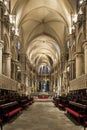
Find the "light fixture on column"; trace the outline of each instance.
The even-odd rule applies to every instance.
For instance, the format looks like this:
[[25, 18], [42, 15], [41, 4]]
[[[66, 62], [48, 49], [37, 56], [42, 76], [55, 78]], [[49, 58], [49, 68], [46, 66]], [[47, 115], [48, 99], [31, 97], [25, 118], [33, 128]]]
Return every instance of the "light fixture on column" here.
[[15, 33], [15, 22], [16, 24], [15, 19], [15, 15], [11, 15], [10, 13], [9, 18], [11, 26], [12, 33], [14, 31]]
[[83, 2], [83, 0], [80, 0], [79, 3], [81, 6]]
[[7, 6], [8, 5], [8, 1], [6, 0], [4, 0], [4, 4]]
[[67, 66], [67, 72], [71, 71], [70, 70], [70, 66]]
[[15, 31], [15, 35], [18, 36], [19, 36], [19, 30], [16, 26]]
[[75, 32], [75, 28], [74, 24], [70, 27], [69, 28], [69, 34], [71, 34]]
[[74, 14], [72, 17], [73, 24], [74, 23], [76, 23], [77, 22], [78, 14]]
[[16, 16], [11, 14], [9, 15], [10, 23], [14, 25], [15, 25], [16, 21]]
[[3, 0], [4, 4], [9, 11], [9, 4], [10, 0]]
[[78, 12], [79, 15], [82, 15], [83, 13], [81, 6]]
[[11, 14], [9, 16], [11, 27], [11, 31], [15, 34], [13, 35], [19, 36], [19, 31], [17, 26], [16, 28], [16, 16]]
[[9, 0], [0, 0], [2, 2], [7, 6], [7, 5], [9, 2]]
[[72, 34], [74, 32], [75, 28], [74, 24], [77, 22], [78, 14], [73, 14], [75, 15], [71, 15], [71, 26], [69, 28], [69, 34]]
[[69, 34], [72, 34], [72, 27], [69, 27]]
[[21, 72], [21, 70], [20, 66], [17, 66], [17, 71], [20, 72]]

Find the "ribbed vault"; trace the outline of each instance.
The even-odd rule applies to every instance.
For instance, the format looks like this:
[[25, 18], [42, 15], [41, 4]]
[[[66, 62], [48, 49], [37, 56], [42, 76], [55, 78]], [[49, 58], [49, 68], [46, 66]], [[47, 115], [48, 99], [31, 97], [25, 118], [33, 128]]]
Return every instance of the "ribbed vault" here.
[[57, 66], [60, 58], [61, 52], [63, 51], [65, 42], [64, 40], [66, 34], [67, 35], [69, 33], [69, 29], [71, 26], [71, 14], [76, 11], [75, 10], [74, 3], [75, 5], [75, 0], [71, 1], [73, 0], [11, 0], [12, 12], [12, 14], [16, 15], [16, 27], [17, 29], [18, 27], [20, 36], [22, 36], [22, 50], [24, 54], [25, 52], [29, 60], [29, 63], [33, 66], [31, 67], [38, 68], [38, 70], [40, 66], [48, 66], [51, 68], [53, 68]]

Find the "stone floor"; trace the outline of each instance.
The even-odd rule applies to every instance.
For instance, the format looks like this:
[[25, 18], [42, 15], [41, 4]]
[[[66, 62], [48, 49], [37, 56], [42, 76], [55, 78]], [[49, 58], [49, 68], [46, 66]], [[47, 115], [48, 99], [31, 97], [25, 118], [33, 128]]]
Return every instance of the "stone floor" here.
[[31, 106], [27, 108], [27, 109], [23, 111], [24, 112], [13, 121], [10, 121], [10, 122], [4, 125], [4, 130], [84, 130], [84, 128], [82, 126], [75, 122], [72, 122], [71, 120], [64, 111], [62, 111], [55, 107], [53, 103], [51, 102], [36, 102]]

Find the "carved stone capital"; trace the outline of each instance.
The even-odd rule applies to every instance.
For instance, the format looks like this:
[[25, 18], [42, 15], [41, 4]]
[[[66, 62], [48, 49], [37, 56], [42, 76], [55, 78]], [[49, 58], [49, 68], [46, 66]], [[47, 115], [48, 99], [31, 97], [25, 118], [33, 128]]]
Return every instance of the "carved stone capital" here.
[[79, 57], [83, 56], [83, 53], [81, 52], [77, 52], [73, 55], [76, 57], [74, 58]]
[[69, 59], [68, 62], [70, 64], [75, 62], [75, 59]]
[[4, 54], [4, 58], [7, 58], [11, 59], [12, 57], [12, 56], [11, 52], [5, 52]]
[[87, 40], [83, 41], [83, 48], [86, 49], [87, 49]]
[[4, 46], [4, 41], [0, 40], [0, 48], [1, 50]]

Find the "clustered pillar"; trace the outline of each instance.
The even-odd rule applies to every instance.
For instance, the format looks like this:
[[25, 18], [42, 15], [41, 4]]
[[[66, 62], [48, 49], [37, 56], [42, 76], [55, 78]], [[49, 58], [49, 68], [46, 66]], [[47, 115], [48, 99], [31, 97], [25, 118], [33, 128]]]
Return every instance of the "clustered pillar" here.
[[0, 40], [0, 74], [2, 74], [2, 53], [3, 45], [3, 41]]
[[6, 57], [6, 75], [9, 77], [11, 77], [11, 55], [9, 53]]
[[5, 53], [3, 58], [3, 62], [5, 66], [5, 68], [2, 68], [6, 70], [3, 70], [5, 75], [10, 78], [11, 76], [11, 53]]
[[76, 54], [76, 78], [77, 78], [83, 74], [84, 70], [83, 69], [83, 65], [84, 61], [82, 60], [84, 60], [83, 55], [83, 53], [79, 52], [77, 53]]
[[84, 50], [84, 55], [85, 67], [85, 74], [87, 74], [87, 41], [83, 44]]

